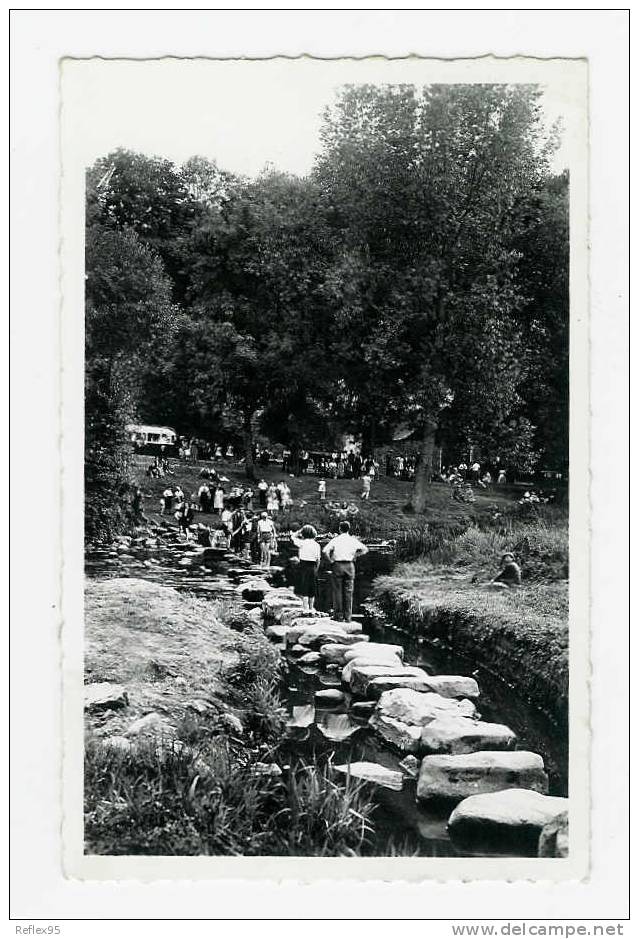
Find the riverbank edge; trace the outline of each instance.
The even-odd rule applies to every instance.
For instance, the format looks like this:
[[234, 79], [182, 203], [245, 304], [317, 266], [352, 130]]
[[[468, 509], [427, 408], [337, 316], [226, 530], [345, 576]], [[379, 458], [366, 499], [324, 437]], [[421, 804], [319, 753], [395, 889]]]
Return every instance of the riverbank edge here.
[[475, 662], [477, 667], [486, 671], [513, 689], [519, 697], [527, 701], [553, 723], [560, 732], [567, 734], [569, 722], [568, 700], [569, 688], [567, 655], [545, 645], [543, 635], [523, 634], [515, 624], [505, 625], [503, 621], [495, 623], [490, 621], [484, 613], [471, 609], [458, 609], [435, 600], [431, 601], [416, 596], [408, 589], [379, 585], [373, 592], [373, 601], [396, 629], [403, 631], [413, 638], [436, 643], [454, 654]]

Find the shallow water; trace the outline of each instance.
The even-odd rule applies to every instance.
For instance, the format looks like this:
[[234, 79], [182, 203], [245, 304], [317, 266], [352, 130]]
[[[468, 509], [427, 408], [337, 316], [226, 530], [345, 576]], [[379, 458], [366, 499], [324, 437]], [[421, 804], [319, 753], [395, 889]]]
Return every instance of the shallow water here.
[[[288, 653], [289, 672], [282, 692], [290, 724], [283, 746], [292, 759], [328, 761], [337, 764], [367, 760], [401, 772], [401, 756], [391, 751], [367, 726], [367, 717], [350, 712], [351, 696], [346, 692], [343, 703], [322, 708], [313, 702], [316, 690], [341, 687], [339, 672], [299, 666]], [[519, 736], [518, 748], [541, 753], [549, 775], [551, 795], [565, 795], [567, 786], [567, 761], [563, 738], [549, 722], [494, 676], [449, 651], [408, 637], [378, 616], [363, 616], [364, 626], [372, 641], [399, 644], [405, 648], [405, 664], [422, 666], [431, 674], [473, 674], [481, 688], [479, 707], [483, 719], [508, 724]], [[177, 588], [202, 598], [227, 600], [249, 608], [252, 604], [243, 604], [234, 589], [244, 566], [238, 559], [223, 552], [175, 542], [133, 546], [122, 551], [111, 549], [96, 551], [86, 556], [85, 570], [88, 577], [134, 577]], [[429, 856], [470, 856], [471, 852], [452, 843], [445, 829], [451, 806], [419, 805], [415, 797], [416, 781], [405, 774], [402, 792], [373, 787], [376, 853], [384, 852], [392, 841], [395, 853]], [[376, 574], [392, 570], [392, 556], [385, 546], [366, 555], [366, 565], [359, 566], [354, 608], [360, 615]], [[273, 583], [290, 582], [292, 574], [287, 562], [290, 551], [284, 542], [275, 561], [282, 563]], [[480, 856], [519, 856], [530, 852], [522, 845], [511, 845], [508, 851], [481, 850]], [[327, 609], [330, 603], [328, 576], [322, 574], [317, 607]]]

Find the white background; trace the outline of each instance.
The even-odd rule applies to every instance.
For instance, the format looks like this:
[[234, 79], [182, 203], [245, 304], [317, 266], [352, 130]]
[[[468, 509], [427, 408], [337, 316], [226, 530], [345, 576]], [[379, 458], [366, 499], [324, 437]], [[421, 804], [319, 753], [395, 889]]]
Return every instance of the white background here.
[[[302, 918], [569, 917], [621, 918], [627, 915], [626, 838], [626, 770], [628, 662], [624, 568], [626, 563], [627, 471], [627, 21], [624, 12], [305, 12], [154, 12], [18, 12], [13, 14], [12, 197], [12, 565], [12, 917], [31, 918]], [[305, 887], [268, 883], [83, 883], [63, 880], [60, 865], [58, 567], [59, 468], [57, 462], [59, 368], [65, 355], [58, 342], [57, 198], [58, 59], [63, 55], [148, 56], [164, 55], [257, 56], [304, 52], [321, 56], [412, 53], [451, 57], [491, 53], [588, 56], [591, 70], [591, 223], [592, 503], [593, 805], [591, 883], [545, 886], [526, 883], [394, 884], [323, 883]], [[432, 922], [401, 927], [429, 935], [451, 935]], [[63, 926], [63, 935], [96, 934], [99, 924]], [[195, 932], [198, 927], [155, 923], [153, 929]], [[204, 923], [206, 935], [224, 926]]]

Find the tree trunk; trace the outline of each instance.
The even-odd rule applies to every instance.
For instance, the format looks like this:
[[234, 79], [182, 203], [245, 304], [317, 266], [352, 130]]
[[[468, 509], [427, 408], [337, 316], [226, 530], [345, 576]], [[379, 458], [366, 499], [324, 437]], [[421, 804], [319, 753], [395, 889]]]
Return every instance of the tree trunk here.
[[431, 419], [425, 422], [421, 448], [415, 471], [415, 478], [409, 506], [412, 511], [418, 514], [423, 513], [426, 503], [426, 499], [432, 473], [432, 459], [435, 443], [435, 433], [437, 429], [437, 422]]
[[255, 469], [253, 455], [253, 443], [252, 420], [252, 414], [244, 415], [243, 429], [245, 456], [245, 470], [247, 478], [253, 480], [255, 479]]

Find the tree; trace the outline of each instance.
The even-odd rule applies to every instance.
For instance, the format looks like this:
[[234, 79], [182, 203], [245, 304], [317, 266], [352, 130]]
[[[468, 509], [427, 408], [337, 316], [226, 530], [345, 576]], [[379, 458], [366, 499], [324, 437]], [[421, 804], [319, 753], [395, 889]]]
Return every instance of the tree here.
[[161, 259], [171, 282], [173, 300], [183, 301], [185, 288], [183, 243], [191, 228], [204, 208], [190, 192], [185, 179], [171, 161], [147, 156], [123, 149], [119, 149], [96, 161], [88, 174], [88, 187], [94, 215], [102, 224], [119, 229], [131, 228], [143, 243], [152, 248]]
[[368, 403], [371, 421], [383, 402], [388, 413], [408, 415], [423, 436], [411, 506], [417, 513], [424, 510], [434, 440], [453, 415], [465, 417], [468, 432], [480, 441], [510, 428], [509, 419], [520, 403], [518, 390], [523, 382], [520, 314], [524, 300], [517, 278], [516, 236], [523, 231], [526, 198], [547, 176], [548, 145], [543, 141], [538, 90], [525, 86], [452, 85], [423, 88], [360, 86], [346, 89], [336, 106], [324, 116], [323, 148], [315, 176], [331, 205], [333, 224], [342, 242], [342, 268], [356, 272], [354, 277], [338, 276], [335, 288], [343, 293], [343, 313], [348, 327], [346, 343], [336, 349], [347, 388], [362, 416]]
[[119, 230], [103, 226], [94, 219], [87, 229], [86, 246], [85, 350], [85, 482], [86, 502], [85, 525], [88, 538], [108, 536], [122, 523], [123, 509], [119, 495], [126, 486], [127, 472], [125, 424], [136, 417], [137, 404], [145, 373], [152, 369], [159, 340], [172, 329], [174, 311], [170, 300], [171, 286], [159, 259], [129, 227]]
[[191, 261], [189, 295], [194, 299], [191, 315], [195, 328], [207, 333], [206, 357], [208, 374], [218, 376], [220, 398], [229, 417], [236, 414], [237, 430], [243, 438], [247, 473], [253, 476], [253, 440], [255, 422], [272, 423], [275, 413], [283, 418], [279, 439], [285, 443], [294, 437], [295, 418], [304, 414], [309, 403], [320, 399], [332, 376], [328, 351], [332, 343], [331, 325], [323, 293], [329, 247], [324, 235], [317, 190], [307, 182], [271, 172], [256, 181], [237, 187], [218, 213], [204, 217], [191, 236]]

